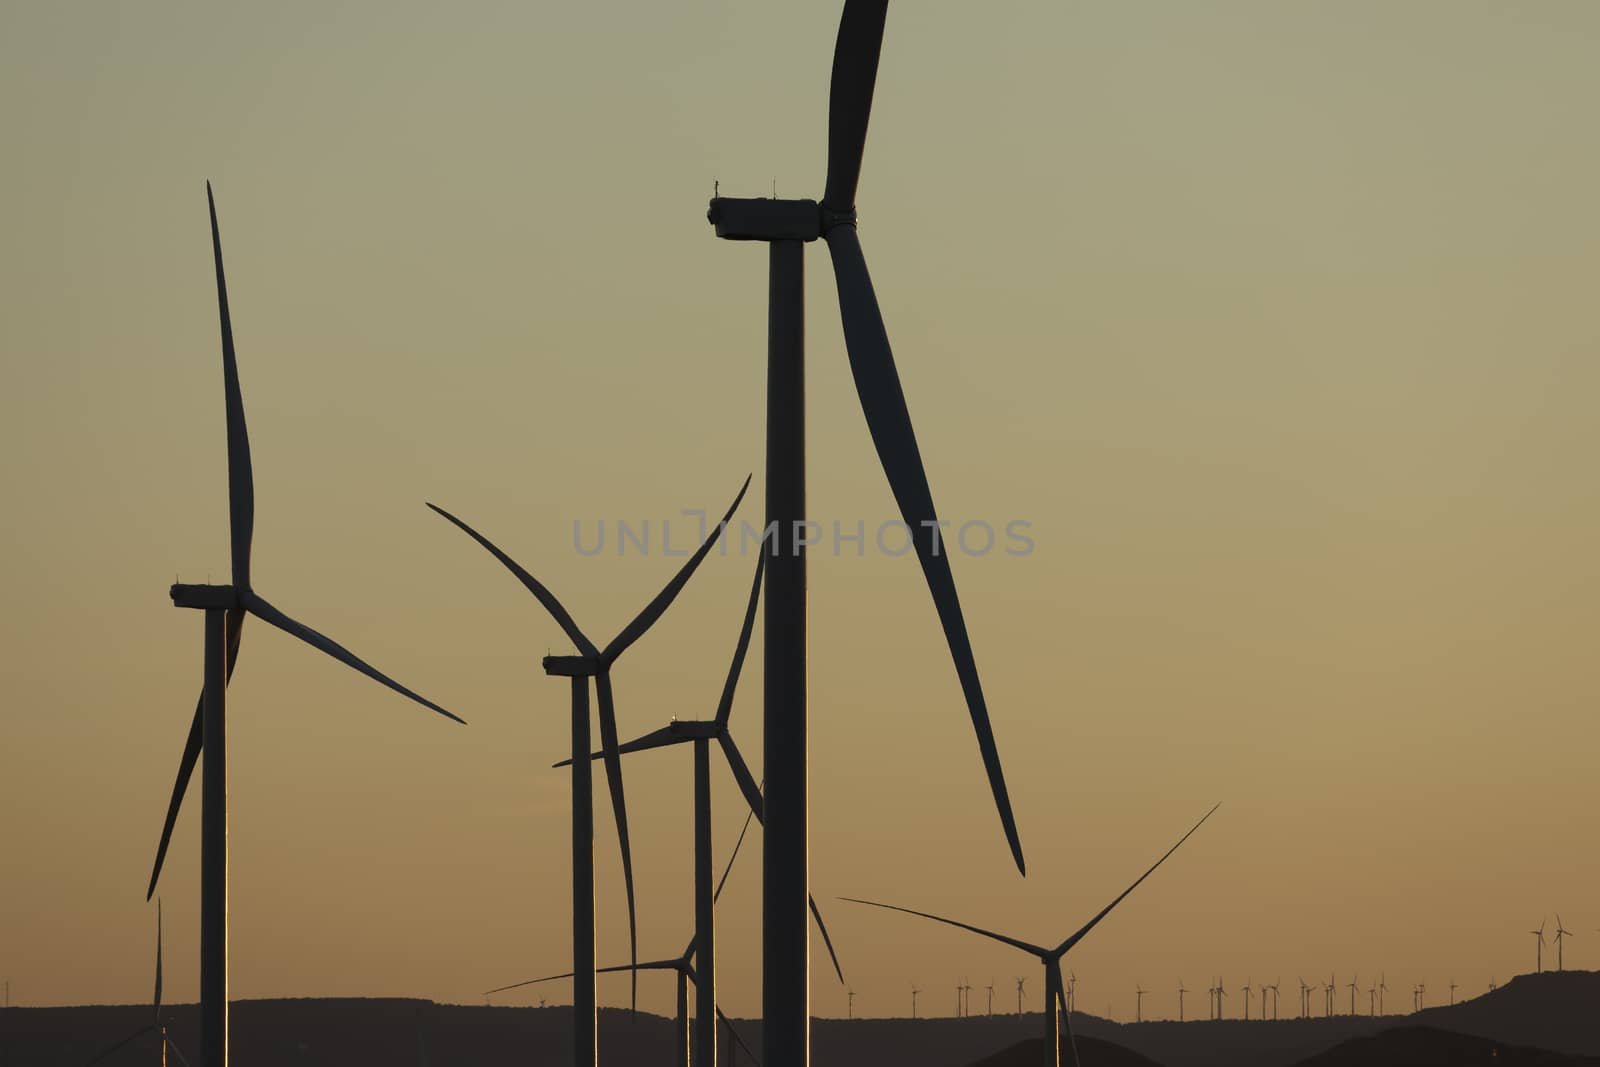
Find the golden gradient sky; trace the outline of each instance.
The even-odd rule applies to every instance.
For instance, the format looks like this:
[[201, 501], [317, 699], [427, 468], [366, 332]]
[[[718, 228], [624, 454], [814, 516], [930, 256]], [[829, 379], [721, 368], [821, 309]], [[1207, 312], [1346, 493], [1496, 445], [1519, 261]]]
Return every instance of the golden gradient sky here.
[[[933, 612], [911, 558], [812, 557], [813, 889], [887, 899], [1040, 940], [1064, 938], [1217, 799], [1220, 814], [1070, 958], [1083, 1008], [1132, 1016], [1134, 989], [1387, 971], [1393, 1005], [1411, 981], [1474, 990], [1532, 965], [1529, 928], [1558, 910], [1577, 933], [1569, 964], [1600, 961], [1598, 631], [1600, 183], [1600, 8], [1584, 2], [899, 4], [892, 9], [860, 196], [863, 237], [943, 515], [1034, 523], [1034, 554], [957, 560], [956, 569], [1030, 863], [1026, 881], [1012, 870]], [[394, 994], [474, 1002], [480, 989], [563, 968], [569, 957], [565, 744], [567, 689], [536, 667], [562, 636], [528, 595], [422, 501], [454, 508], [549, 582], [595, 636], [610, 635], [664, 582], [673, 560], [577, 556], [571, 522], [720, 508], [762, 457], [765, 254], [714, 240], [702, 214], [715, 177], [731, 195], [818, 195], [835, 12], [769, 4], [51, 4], [26, 0], [0, 13], [3, 192], [0, 613], [0, 965], [18, 1003], [130, 1002], [149, 996], [153, 918], [142, 891], [199, 680], [200, 618], [169, 606], [167, 583], [227, 573], [222, 391], [202, 180], [216, 182], [257, 481], [256, 586], [272, 600], [471, 720], [463, 730], [255, 623], [231, 690], [233, 994]], [[737, 628], [747, 564], [713, 556], [660, 628], [626, 655], [615, 676], [625, 734], [711, 710]], [[950, 1012], [954, 981], [1034, 973], [1025, 957], [915, 920], [824, 903], [863, 1014], [905, 1013], [913, 979], [929, 1012]], [[894, 512], [850, 384], [824, 249], [808, 261], [812, 514], [879, 521]], [[690, 933], [689, 753], [638, 757], [629, 772], [644, 955], [676, 953]], [[722, 1003], [735, 1015], [758, 1011], [758, 857], [750, 852], [723, 897]], [[188, 806], [164, 882], [170, 1000], [196, 995], [198, 819]], [[616, 847], [600, 806], [601, 956], [626, 953]], [[745, 751], [760, 761], [758, 659], [733, 720]], [[743, 815], [730, 777], [719, 776], [717, 846], [725, 854]], [[844, 991], [817, 971], [815, 1010], [843, 1015]], [[643, 1006], [669, 1010], [670, 984], [644, 980]]]

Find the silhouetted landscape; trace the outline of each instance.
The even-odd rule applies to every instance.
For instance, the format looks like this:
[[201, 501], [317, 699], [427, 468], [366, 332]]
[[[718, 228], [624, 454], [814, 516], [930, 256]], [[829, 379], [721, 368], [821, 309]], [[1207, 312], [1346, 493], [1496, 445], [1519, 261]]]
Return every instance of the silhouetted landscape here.
[[[1076, 1012], [1073, 1018], [1080, 1061], [1087, 1067], [1136, 1067], [1155, 1063], [1171, 1067], [1324, 1067], [1445, 1064], [1552, 1065], [1600, 1063], [1600, 971], [1521, 975], [1493, 992], [1457, 1004], [1406, 1015], [1298, 1019], [1119, 1023]], [[422, 999], [262, 999], [233, 1004], [232, 1054], [241, 1067], [373, 1063], [455, 1067], [561, 1063], [570, 1058], [570, 1009], [444, 1005]], [[970, 1018], [814, 1020], [813, 1060], [827, 1067], [1003, 1067], [1040, 1062], [1039, 1016], [1033, 1013]], [[149, 1006], [97, 1006], [61, 1008], [14, 1008], [4, 1014], [2, 1067], [77, 1067], [149, 1021]], [[671, 1020], [649, 1013], [601, 1008], [601, 1063], [612, 1065], [670, 1060]], [[198, 1008], [190, 1003], [166, 1008], [170, 1035], [185, 1051], [198, 1043]], [[148, 1061], [157, 1053], [153, 1035], [105, 1061], [112, 1064]], [[739, 1034], [751, 1048], [760, 1049], [760, 1021], [733, 1020]], [[725, 1033], [721, 1039], [725, 1063], [752, 1063], [745, 1051], [729, 1052]]]

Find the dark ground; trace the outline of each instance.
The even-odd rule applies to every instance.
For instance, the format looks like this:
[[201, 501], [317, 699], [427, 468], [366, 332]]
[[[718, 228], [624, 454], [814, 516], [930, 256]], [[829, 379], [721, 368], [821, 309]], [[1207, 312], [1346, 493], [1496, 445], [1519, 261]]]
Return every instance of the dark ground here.
[[[1460, 1059], [1404, 1060], [1420, 1053], [1415, 1034], [1444, 1031], [1489, 1039], [1518, 1056], [1518, 1047], [1600, 1058], [1600, 972], [1569, 972], [1521, 976], [1491, 994], [1413, 1015], [1299, 1020], [1120, 1024], [1077, 1013], [1072, 1018], [1086, 1067], [1139, 1063], [1138, 1058], [1092, 1059], [1095, 1038], [1169, 1067], [1292, 1067], [1346, 1042], [1389, 1032], [1373, 1045], [1349, 1045], [1327, 1064], [1475, 1063], [1480, 1046], [1462, 1042]], [[236, 1002], [231, 1013], [235, 1067], [327, 1067], [365, 1064], [430, 1067], [555, 1067], [569, 1062], [568, 1009], [465, 1006], [399, 999], [307, 999]], [[1035, 1054], [1043, 1020], [1037, 1014], [976, 1018], [815, 1020], [812, 1059], [820, 1067], [964, 1067], [981, 1062], [1000, 1067], [1022, 1042], [1032, 1042]], [[0, 1067], [81, 1067], [92, 1055], [149, 1022], [148, 1005], [0, 1010]], [[670, 1062], [670, 1022], [658, 1016], [602, 1008], [600, 1029], [604, 1067]], [[196, 1006], [180, 1005], [165, 1011], [173, 1037], [192, 1058], [198, 1047]], [[107, 1064], [155, 1063], [154, 1039], [130, 1047]], [[735, 1024], [750, 1046], [759, 1050], [760, 1023], [736, 1019]], [[1493, 1058], [1496, 1064], [1562, 1062]], [[724, 1048], [721, 1063], [750, 1063], [742, 1054], [733, 1060]]]

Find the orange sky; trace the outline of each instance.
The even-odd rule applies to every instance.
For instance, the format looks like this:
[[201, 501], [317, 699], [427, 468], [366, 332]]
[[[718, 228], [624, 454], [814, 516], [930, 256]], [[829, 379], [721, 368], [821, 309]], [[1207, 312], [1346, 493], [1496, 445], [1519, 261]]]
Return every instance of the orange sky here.
[[[1595, 487], [1600, 151], [1591, 133], [1600, 8], [1573, 3], [1118, 4], [901, 4], [892, 9], [860, 196], [862, 236], [944, 517], [1031, 521], [1036, 551], [955, 561], [1031, 872], [1012, 870], [933, 613], [910, 558], [815, 554], [812, 571], [813, 874], [863, 1014], [905, 1013], [913, 980], [935, 1013], [954, 1007], [945, 987], [1034, 972], [1008, 949], [826, 898], [877, 897], [1041, 940], [1064, 938], [1219, 799], [1220, 813], [1071, 957], [1083, 1008], [1132, 1017], [1133, 989], [1387, 970], [1393, 1006], [1413, 980], [1471, 992], [1532, 965], [1531, 927], [1561, 911], [1578, 967], [1600, 959], [1600, 788], [1595, 782], [1600, 496]], [[566, 749], [566, 688], [537, 669], [564, 641], [533, 600], [422, 502], [451, 507], [548, 580], [587, 627], [611, 633], [665, 581], [673, 560], [577, 554], [571, 524], [720, 508], [762, 458], [765, 254], [714, 240], [702, 216], [715, 179], [729, 195], [818, 195], [834, 20], [745, 4], [442, 8], [424, 4], [163, 5], [110, 10], [27, 3], [0, 14], [3, 221], [0, 576], [10, 609], [0, 617], [0, 965], [18, 1003], [128, 1002], [148, 997], [154, 916], [142, 892], [199, 679], [200, 619], [169, 607], [166, 586], [227, 573], [221, 385], [202, 180], [217, 187], [256, 469], [255, 583], [264, 595], [470, 720], [455, 728], [258, 624], [249, 629], [231, 695], [234, 995], [397, 994], [460, 1001], [568, 961]], [[664, 622], [617, 669], [624, 732], [711, 711], [731, 652], [749, 568], [714, 555]], [[826, 255], [808, 254], [812, 510], [822, 522], [893, 516], [843, 357]], [[690, 932], [689, 756], [669, 751], [630, 766], [643, 954], [678, 950]], [[190, 805], [165, 876], [169, 999], [196, 994], [198, 822]], [[723, 1003], [735, 1015], [758, 1010], [758, 864], [750, 853], [723, 897]], [[626, 951], [615, 844], [600, 806], [601, 955]], [[760, 762], [759, 659], [733, 718], [743, 748]], [[743, 812], [727, 776], [716, 780], [718, 853], [730, 848]], [[843, 1015], [844, 992], [817, 972], [815, 1010]], [[643, 982], [643, 1006], [668, 1011], [671, 985]]]

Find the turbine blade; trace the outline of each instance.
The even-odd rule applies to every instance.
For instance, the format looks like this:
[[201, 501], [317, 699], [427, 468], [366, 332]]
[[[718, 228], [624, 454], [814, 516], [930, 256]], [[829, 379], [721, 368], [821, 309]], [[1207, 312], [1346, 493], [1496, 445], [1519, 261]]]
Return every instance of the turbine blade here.
[[561, 974], [552, 975], [511, 984], [487, 991], [482, 995], [486, 996], [531, 985], [552, 981], [573, 978], [573, 971]]
[[903, 519], [909, 529], [956, 668], [1003, 827], [1019, 872], [1025, 873], [1025, 861], [977, 669], [948, 558], [938, 542], [937, 515], [894, 360], [855, 228], [838, 225], [826, 234], [834, 266], [849, 361], [867, 424]]
[[189, 1062], [175, 1041], [167, 1036], [165, 1040], [169, 1050], [176, 1054], [179, 1061], [184, 1067], [191, 1067]]
[[733, 774], [751, 810], [758, 822], [764, 823], [764, 799], [761, 787], [754, 778], [731, 736], [726, 730], [718, 735], [718, 739]]
[[[147, 903], [154, 896], [175, 825], [190, 779], [203, 749], [203, 704], [204, 696], [203, 691], [197, 705], [181, 757], [177, 776], [162, 830], [147, 892]], [[245, 612], [240, 609], [229, 609], [225, 619], [225, 636], [227, 653], [226, 678], [230, 681], [239, 651]]]
[[714, 891], [713, 898], [714, 903], [719, 899], [723, 888], [731, 872], [733, 866], [752, 821], [756, 813], [753, 809], [748, 812], [740, 833], [725, 869]]
[[[670, 726], [662, 728], [618, 746], [617, 751], [619, 755], [665, 747], [690, 741], [692, 738], [677, 736]], [[553, 769], [570, 766], [573, 760], [569, 757], [552, 765]], [[590, 761], [604, 759], [605, 751], [596, 751], [591, 754]]]
[[716, 1008], [716, 1014], [734, 1040], [756, 1067], [761, 1067], [760, 1061], [746, 1043], [720, 1008]]
[[250, 588], [250, 556], [253, 528], [254, 500], [252, 466], [238, 374], [218, 223], [210, 181], [206, 184], [215, 265], [224, 371], [232, 577], [235, 588], [242, 592]]
[[726, 725], [731, 715], [735, 691], [750, 642], [758, 603], [767, 552], [763, 550], [758, 552], [758, 561], [736, 650], [715, 715], [715, 722]]
[[[630, 842], [614, 705], [609, 670], [602, 669], [595, 677], [603, 759], [619, 840], [628, 909], [630, 952], [630, 962], [637, 968], [636, 908]], [[637, 993], [637, 973], [632, 978], [631, 1010], [636, 1011]]]
[[808, 893], [808, 903], [812, 916], [823, 939], [840, 984], [845, 984], [840, 963], [826, 926], [814, 897]]
[[464, 720], [414, 692], [380, 672], [328, 637], [291, 618], [252, 591], [242, 591], [244, 607], [265, 622], [297, 638], [401, 695], [458, 723], [465, 724]]
[[1043, 958], [1050, 955], [1049, 950], [1032, 944], [965, 923], [912, 909], [858, 898], [840, 897], [841, 900], [872, 906], [913, 915], [963, 929], [1011, 946], [1030, 954]]
[[570, 614], [551, 591], [505, 553], [461, 519], [432, 503], [427, 503], [429, 508], [459, 528], [494, 556], [529, 590], [563, 630], [583, 655], [598, 657], [599, 651], [580, 630]]
[[848, 212], [853, 208], [859, 179], [886, 18], [887, 0], [846, 0], [839, 25], [830, 84], [828, 141], [828, 166], [823, 203], [836, 210]]
[[723, 526], [729, 521], [741, 502], [752, 479], [748, 476], [716, 529], [710, 532], [698, 549], [690, 557], [662, 590], [600, 653], [602, 662], [607, 665], [612, 663], [656, 622], [671, 604], [715, 543]]
[[101, 1051], [85, 1063], [83, 1067], [90, 1067], [105, 1060], [123, 1048], [154, 1030], [159, 1029], [154, 1025], [148, 1025], [120, 1040], [111, 1046]]
[[1071, 1067], [1079, 1067], [1079, 1060], [1070, 1018], [1070, 1013], [1067, 1009], [1064, 991], [1065, 985], [1060, 972], [1059, 958], [1046, 964], [1047, 968], [1053, 967], [1061, 1020], [1062, 1031], [1066, 1039], [1065, 1043], [1069, 1054], [1067, 1062]]

